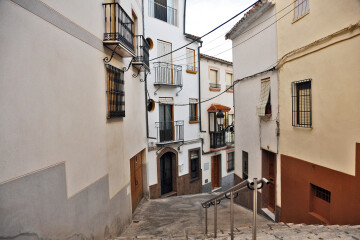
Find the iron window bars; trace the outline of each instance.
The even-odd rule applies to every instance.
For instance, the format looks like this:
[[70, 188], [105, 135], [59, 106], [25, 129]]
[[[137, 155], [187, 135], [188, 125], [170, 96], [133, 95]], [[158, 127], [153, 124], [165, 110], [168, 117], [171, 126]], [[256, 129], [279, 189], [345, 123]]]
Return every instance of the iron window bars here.
[[294, 14], [294, 18], [293, 21], [295, 21], [303, 16], [309, 12], [310, 8], [309, 4], [309, 0], [295, 0]]
[[192, 179], [196, 179], [200, 177], [200, 160], [199, 155], [200, 157], [200, 151], [198, 150], [194, 150], [190, 151], [190, 166], [191, 164], [190, 173], [190, 178]]
[[227, 172], [233, 171], [234, 169], [234, 154], [235, 152], [234, 151], [232, 152], [227, 153]]
[[137, 62], [144, 63], [148, 68], [149, 66], [149, 48], [150, 48], [149, 44], [146, 40], [143, 35], [136, 35], [136, 56], [134, 62], [137, 63]]
[[331, 192], [325, 189], [315, 185], [311, 184], [312, 192], [313, 190], [314, 196], [315, 196], [329, 203], [331, 202]]
[[307, 79], [299, 81], [292, 82], [292, 89], [291, 87], [292, 93], [292, 126], [298, 127], [311, 128], [312, 126], [312, 115], [311, 92], [311, 79]]
[[105, 26], [104, 41], [120, 41], [123, 43], [133, 51], [134, 51], [134, 38], [133, 25], [134, 23], [121, 6], [117, 3], [103, 3], [105, 14]]
[[152, 65], [154, 65], [155, 77], [155, 85], [161, 85], [178, 86], [182, 87], [182, 66], [180, 65], [175, 65], [170, 63], [164, 62], [157, 62]]
[[107, 118], [121, 117], [125, 117], [125, 103], [124, 80], [124, 71], [108, 64], [106, 64], [107, 74]]

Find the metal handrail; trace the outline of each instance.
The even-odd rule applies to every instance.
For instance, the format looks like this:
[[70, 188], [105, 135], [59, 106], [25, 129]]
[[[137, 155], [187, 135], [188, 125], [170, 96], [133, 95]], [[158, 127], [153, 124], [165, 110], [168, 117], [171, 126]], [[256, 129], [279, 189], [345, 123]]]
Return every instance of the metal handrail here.
[[[208, 231], [207, 226], [207, 219], [208, 221], [207, 213], [207, 209], [212, 205], [214, 205], [214, 237], [217, 238], [217, 205], [221, 203], [221, 200], [226, 198], [230, 200], [230, 235], [232, 240], [234, 239], [234, 200], [238, 195], [239, 192], [247, 188], [253, 191], [253, 217], [252, 240], [256, 240], [256, 225], [257, 219], [256, 221], [257, 211], [257, 190], [262, 188], [264, 184], [269, 184], [269, 182], [265, 177], [258, 181], [255, 177], [252, 182], [249, 179], [245, 180], [222, 193], [206, 201], [201, 203], [202, 206], [205, 210], [205, 235]], [[226, 195], [230, 194], [230, 196]], [[236, 196], [233, 195], [236, 194]]]

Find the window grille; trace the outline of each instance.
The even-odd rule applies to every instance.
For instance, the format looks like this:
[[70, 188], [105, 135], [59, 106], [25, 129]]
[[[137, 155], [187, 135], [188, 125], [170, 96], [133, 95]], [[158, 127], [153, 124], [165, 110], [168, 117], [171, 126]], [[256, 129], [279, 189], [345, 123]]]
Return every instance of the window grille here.
[[200, 171], [199, 150], [192, 150], [194, 151], [190, 151], [190, 175], [191, 179], [195, 179], [200, 177]]
[[121, 70], [115, 67], [108, 64], [106, 65], [107, 73], [107, 118], [124, 117], [125, 117], [125, 102], [124, 81], [124, 71]]
[[248, 152], [242, 151], [242, 159], [243, 175], [243, 180], [244, 180], [248, 179]]
[[309, 4], [309, 0], [295, 0], [294, 11], [294, 17], [293, 21], [295, 21], [303, 16], [309, 12], [310, 8]]
[[308, 128], [312, 128], [312, 116], [311, 93], [311, 79], [305, 79], [305, 80], [294, 82], [292, 82], [292, 126]]
[[229, 172], [234, 170], [234, 152], [229, 152], [227, 155], [227, 171]]
[[325, 189], [312, 184], [311, 185], [312, 189], [314, 196], [315, 196], [329, 203], [331, 202], [331, 192]]

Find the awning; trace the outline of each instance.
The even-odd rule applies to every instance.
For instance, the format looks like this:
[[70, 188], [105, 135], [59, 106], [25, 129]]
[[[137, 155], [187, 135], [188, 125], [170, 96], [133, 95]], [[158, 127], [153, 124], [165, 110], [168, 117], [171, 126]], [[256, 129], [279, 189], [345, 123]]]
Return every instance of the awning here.
[[270, 89], [270, 79], [268, 79], [266, 80], [261, 82], [261, 91], [259, 99], [259, 102], [256, 111], [258, 116], [265, 116], [265, 112], [267, 103], [269, 99]]
[[213, 104], [208, 108], [208, 112], [218, 112], [220, 110], [223, 112], [228, 112], [232, 109], [228, 107], [220, 104]]

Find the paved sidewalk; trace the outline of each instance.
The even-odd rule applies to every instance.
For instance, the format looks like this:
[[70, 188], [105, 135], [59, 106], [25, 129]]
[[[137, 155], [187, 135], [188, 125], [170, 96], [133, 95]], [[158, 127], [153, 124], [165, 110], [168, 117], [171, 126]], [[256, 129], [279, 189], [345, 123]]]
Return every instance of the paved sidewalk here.
[[[177, 236], [196, 235], [204, 233], [204, 210], [201, 206], [201, 202], [212, 198], [215, 194], [198, 194], [196, 195], [191, 195], [171, 197], [163, 199], [149, 200], [143, 200], [135, 211], [132, 223], [121, 236], [125, 237], [146, 236]], [[230, 226], [230, 216], [229, 199], [224, 199], [218, 206], [218, 230], [219, 234], [229, 232]], [[252, 226], [252, 211], [244, 208], [234, 203], [234, 217], [235, 227]], [[214, 231], [214, 207], [208, 208], [208, 229], [210, 233]], [[261, 226], [273, 222], [258, 215], [257, 225]]]

